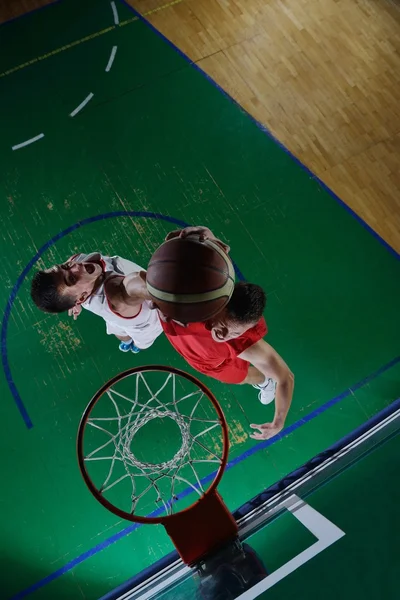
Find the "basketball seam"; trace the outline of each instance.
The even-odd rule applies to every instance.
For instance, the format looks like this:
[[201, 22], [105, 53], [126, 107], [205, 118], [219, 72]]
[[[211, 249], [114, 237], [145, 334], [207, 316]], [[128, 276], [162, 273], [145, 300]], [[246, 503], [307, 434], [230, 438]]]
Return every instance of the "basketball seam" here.
[[[227, 262], [227, 269], [225, 270], [221, 269], [217, 267], [208, 265], [206, 264], [198, 265], [198, 268], [202, 268], [220, 273], [224, 275], [228, 278], [232, 278]], [[155, 260], [150, 262], [148, 266], [155, 266], [159, 264], [165, 264], [163, 265], [170, 263], [173, 265], [177, 265], [181, 266], [177, 260], [167, 259], [157, 259]]]
[[[194, 292], [196, 293], [183, 292], [175, 295], [180, 296], [184, 296], [188, 295], [195, 296], [201, 296], [204, 294], [211, 293], [222, 289], [231, 281], [235, 285], [235, 280], [228, 275], [224, 283], [218, 287], [212, 288], [208, 288], [206, 292]], [[154, 285], [150, 282], [146, 281], [146, 284], [154, 290], [156, 290], [162, 293], [169, 294], [174, 294], [174, 292], [169, 292]]]
[[[174, 302], [180, 304], [187, 304], [204, 303], [208, 301], [217, 300], [223, 297], [230, 298], [234, 284], [234, 283], [229, 277], [222, 287], [202, 293], [188, 294], [176, 294], [157, 289], [147, 282], [147, 288], [151, 296], [157, 300], [167, 302]], [[224, 291], [226, 287], [228, 289]]]
[[228, 267], [228, 271], [230, 276], [234, 279], [235, 275], [235, 271], [231, 260], [227, 253], [217, 244], [210, 240], [207, 240], [208, 245], [212, 247], [225, 261]]
[[[217, 267], [206, 265], [208, 269], [224, 274], [230, 278], [234, 281], [235, 279], [235, 272], [232, 261], [227, 253], [217, 244], [211, 240], [205, 240], [203, 243], [214, 250], [220, 257], [224, 261], [227, 268], [227, 272], [222, 270]], [[166, 260], [160, 259], [156, 259], [153, 263], [152, 259], [149, 264], [149, 267], [155, 265], [159, 263], [169, 263], [176, 264], [176, 262], [170, 259]], [[177, 241], [174, 239], [169, 241], [165, 243]]]
[[[154, 257], [150, 262], [147, 273], [147, 281], [146, 281], [148, 292], [155, 302], [162, 303], [166, 305], [186, 305], [190, 313], [189, 305], [192, 311], [196, 305], [201, 305], [206, 306], [215, 303], [219, 304], [218, 309], [213, 310], [211, 314], [207, 315], [208, 318], [218, 313], [229, 300], [233, 293], [235, 285], [235, 271], [231, 260], [227, 253], [217, 244], [210, 240], [207, 240], [203, 243], [218, 256], [222, 261], [223, 265], [217, 266], [207, 263], [204, 257], [200, 258], [200, 263], [197, 268], [191, 268], [191, 265], [182, 265], [182, 253], [178, 253], [176, 257]], [[157, 269], [157, 267], [161, 269], [174, 268], [179, 268], [190, 273], [192, 281], [196, 282], [196, 271], [208, 274], [213, 274], [223, 278], [224, 282], [216, 287], [207, 287], [205, 292], [187, 292], [177, 293], [172, 291], [167, 291], [167, 289], [178, 288], [178, 292], [180, 286], [172, 283], [170, 278], [166, 277], [164, 281], [170, 280], [170, 283], [158, 282], [155, 275], [155, 285], [152, 284], [151, 269]], [[174, 243], [174, 239], [169, 241]]]
[[[214, 302], [215, 302], [215, 300], [223, 299], [229, 297], [229, 295], [228, 294], [224, 294], [216, 298], [212, 298], [204, 300], [199, 300], [198, 303], [203, 305], [204, 304], [208, 304]], [[157, 298], [155, 299], [164, 302], [162, 303], [169, 304], [180, 304], [180, 302], [175, 302], [177, 301], [173, 299], [171, 300], [165, 299]], [[182, 304], [186, 304], [191, 305], [196, 304], [196, 303], [195, 299], [191, 302], [182, 302]], [[221, 307], [216, 310], [221, 310]]]

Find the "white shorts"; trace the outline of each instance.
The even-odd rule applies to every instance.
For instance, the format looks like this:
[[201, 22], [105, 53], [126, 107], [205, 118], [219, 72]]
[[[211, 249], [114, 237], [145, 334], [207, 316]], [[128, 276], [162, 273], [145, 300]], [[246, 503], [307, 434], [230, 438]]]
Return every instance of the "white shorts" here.
[[106, 328], [107, 334], [111, 335], [112, 334], [121, 337], [130, 337], [138, 348], [142, 350], [149, 348], [155, 340], [163, 331], [162, 327], [159, 320], [152, 323], [149, 323], [140, 328], [132, 326], [130, 328], [127, 323], [126, 327], [120, 327], [114, 323], [106, 321]]

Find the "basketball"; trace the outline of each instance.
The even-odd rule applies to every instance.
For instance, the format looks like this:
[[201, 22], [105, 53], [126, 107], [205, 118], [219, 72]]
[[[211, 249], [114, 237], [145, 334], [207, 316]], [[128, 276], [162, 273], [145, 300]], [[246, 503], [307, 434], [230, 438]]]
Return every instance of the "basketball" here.
[[214, 316], [226, 306], [233, 292], [235, 280], [234, 268], [230, 259], [221, 247], [213, 241], [209, 240], [200, 241], [198, 236], [191, 235], [183, 238], [179, 237], [164, 242], [153, 255], [148, 266], [147, 275], [147, 289], [153, 301], [164, 315], [172, 319], [185, 323], [202, 322]]

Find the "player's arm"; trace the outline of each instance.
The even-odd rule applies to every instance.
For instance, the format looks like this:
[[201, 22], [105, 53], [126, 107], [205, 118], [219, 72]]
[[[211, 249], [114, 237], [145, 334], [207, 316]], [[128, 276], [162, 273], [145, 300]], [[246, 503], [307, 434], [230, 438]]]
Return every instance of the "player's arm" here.
[[294, 386], [294, 376], [285, 362], [279, 354], [265, 340], [261, 340], [240, 354], [240, 358], [249, 362], [252, 364], [267, 377], [272, 379], [277, 383], [275, 401], [275, 414], [272, 423], [267, 423], [259, 425], [251, 425], [255, 429], [260, 431], [250, 436], [256, 439], [267, 439], [274, 436], [282, 430], [292, 401]]
[[122, 287], [122, 294], [124, 302], [129, 305], [133, 306], [143, 302], [145, 300], [151, 300], [150, 296], [147, 289], [145, 279], [145, 272], [143, 271], [132, 273], [124, 277]]
[[227, 253], [229, 253], [230, 249], [229, 245], [222, 241], [217, 238], [212, 232], [209, 228], [201, 226], [197, 226], [193, 227], [187, 227], [183, 229], [170, 232], [166, 237], [166, 241], [178, 237], [187, 237], [193, 235], [199, 236], [200, 241], [210, 240], [216, 243]]

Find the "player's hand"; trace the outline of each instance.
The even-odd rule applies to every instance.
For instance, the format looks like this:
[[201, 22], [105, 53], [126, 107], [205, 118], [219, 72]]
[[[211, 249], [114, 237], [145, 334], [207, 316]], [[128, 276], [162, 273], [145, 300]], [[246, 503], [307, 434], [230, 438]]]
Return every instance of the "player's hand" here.
[[266, 440], [271, 438], [276, 435], [283, 429], [284, 423], [273, 422], [269, 423], [266, 423], [258, 425], [256, 424], [251, 424], [250, 427], [258, 430], [258, 431], [250, 435], [251, 438], [257, 440]]
[[68, 311], [68, 316], [72, 316], [75, 322], [77, 319], [80, 314], [82, 310], [82, 309], [81, 305], [77, 305], [70, 309]]
[[215, 242], [227, 253], [229, 253], [230, 249], [229, 245], [216, 238], [209, 228], [201, 226], [197, 226], [195, 227], [187, 227], [183, 229], [170, 232], [166, 237], [166, 241], [179, 237], [184, 238], [189, 236], [194, 235], [198, 236], [200, 241], [210, 240]]
[[204, 241], [207, 239], [215, 239], [215, 237], [209, 228], [201, 226], [188, 226], [188, 227], [170, 232], [166, 237], [166, 241], [178, 237], [184, 238], [193, 235], [199, 236], [200, 241]]

